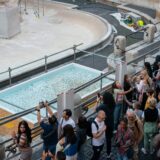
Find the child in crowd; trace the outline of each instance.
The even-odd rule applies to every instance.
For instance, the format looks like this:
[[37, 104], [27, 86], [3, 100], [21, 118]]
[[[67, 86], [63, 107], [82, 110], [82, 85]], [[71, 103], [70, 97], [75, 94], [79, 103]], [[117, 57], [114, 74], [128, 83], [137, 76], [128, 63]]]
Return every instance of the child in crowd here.
[[142, 120], [143, 111], [141, 109], [140, 111], [141, 105], [138, 101], [133, 104], [134, 112], [139, 119]]

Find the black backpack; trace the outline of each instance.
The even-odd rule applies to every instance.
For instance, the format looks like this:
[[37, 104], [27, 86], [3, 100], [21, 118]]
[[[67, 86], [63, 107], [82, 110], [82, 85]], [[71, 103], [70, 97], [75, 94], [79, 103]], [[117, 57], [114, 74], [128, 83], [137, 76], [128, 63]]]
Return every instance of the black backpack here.
[[95, 118], [92, 117], [88, 119], [87, 122], [88, 122], [87, 125], [87, 136], [93, 138], [92, 129], [92, 123], [94, 123], [98, 131], [99, 127], [96, 121], [95, 122]]
[[50, 142], [50, 141], [53, 137], [56, 138], [56, 137], [54, 137], [56, 133], [57, 131], [57, 138], [58, 138], [58, 134], [57, 130], [58, 128], [58, 124], [55, 124], [53, 127], [53, 128], [49, 133], [44, 135], [44, 132], [41, 133], [41, 140], [42, 138], [45, 144], [46, 144]]

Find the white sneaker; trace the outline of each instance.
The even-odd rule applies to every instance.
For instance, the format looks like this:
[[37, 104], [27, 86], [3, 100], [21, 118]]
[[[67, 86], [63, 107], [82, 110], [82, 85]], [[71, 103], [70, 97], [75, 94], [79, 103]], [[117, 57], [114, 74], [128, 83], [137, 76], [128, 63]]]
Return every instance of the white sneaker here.
[[117, 130], [115, 130], [114, 129], [113, 134], [116, 134], [117, 132]]
[[151, 151], [150, 152], [151, 155], [154, 154], [155, 150], [154, 149]]
[[147, 154], [147, 152], [145, 148], [143, 148], [140, 150], [144, 153], [142, 154]]

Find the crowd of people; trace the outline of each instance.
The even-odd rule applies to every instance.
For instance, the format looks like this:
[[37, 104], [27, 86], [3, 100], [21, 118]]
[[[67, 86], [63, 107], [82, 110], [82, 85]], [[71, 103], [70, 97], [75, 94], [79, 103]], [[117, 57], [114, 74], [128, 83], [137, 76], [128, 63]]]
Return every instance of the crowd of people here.
[[[112, 89], [113, 89], [112, 93], [108, 92], [104, 92], [103, 95], [97, 95], [97, 103], [95, 109], [97, 113], [95, 118], [90, 118], [90, 122], [86, 117], [82, 116], [78, 117], [78, 121], [76, 123], [72, 118], [72, 111], [69, 109], [64, 109], [61, 120], [57, 120], [56, 116], [52, 111], [47, 102], [43, 104], [46, 108], [50, 117], [46, 119], [41, 119], [41, 106], [37, 105], [37, 119], [40, 126], [43, 130], [41, 137], [43, 140], [43, 147], [42, 160], [88, 160], [85, 156], [84, 151], [87, 140], [90, 136], [93, 153], [89, 160], [98, 160], [106, 143], [106, 149], [107, 159], [111, 159], [113, 146], [118, 151], [115, 159], [120, 160], [130, 160], [128, 159], [138, 160], [138, 153], [143, 151], [143, 154], [149, 154], [151, 155], [155, 153], [158, 159], [160, 159], [160, 134], [159, 130], [160, 126], [160, 58], [158, 56], [152, 68], [149, 62], [145, 62], [144, 67], [140, 74], [133, 77], [126, 75], [124, 77], [124, 84], [120, 84], [120, 81], [114, 81]], [[12, 134], [13, 139], [19, 148], [20, 152], [20, 160], [31, 160], [32, 152], [31, 144], [32, 140], [31, 131], [26, 120], [19, 123], [17, 135], [14, 131]], [[143, 143], [143, 147], [140, 149], [140, 143]]]

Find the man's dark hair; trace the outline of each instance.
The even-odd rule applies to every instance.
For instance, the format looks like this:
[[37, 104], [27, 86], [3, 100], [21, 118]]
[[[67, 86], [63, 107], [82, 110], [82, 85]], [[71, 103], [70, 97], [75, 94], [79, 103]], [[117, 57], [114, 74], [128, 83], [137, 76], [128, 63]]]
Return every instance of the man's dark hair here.
[[52, 115], [52, 116], [48, 118], [49, 123], [53, 125], [56, 123], [57, 123], [57, 119], [55, 115]]
[[72, 115], [72, 111], [70, 109], [66, 109], [62, 112], [66, 112], [66, 115], [69, 117], [73, 116]]
[[64, 152], [60, 151], [58, 151], [56, 157], [57, 160], [66, 160], [66, 154], [65, 156]]
[[78, 124], [77, 124], [79, 128], [81, 128], [82, 130], [82, 128], [86, 129], [88, 125], [88, 123], [86, 117], [82, 116], [81, 115], [78, 119]]

